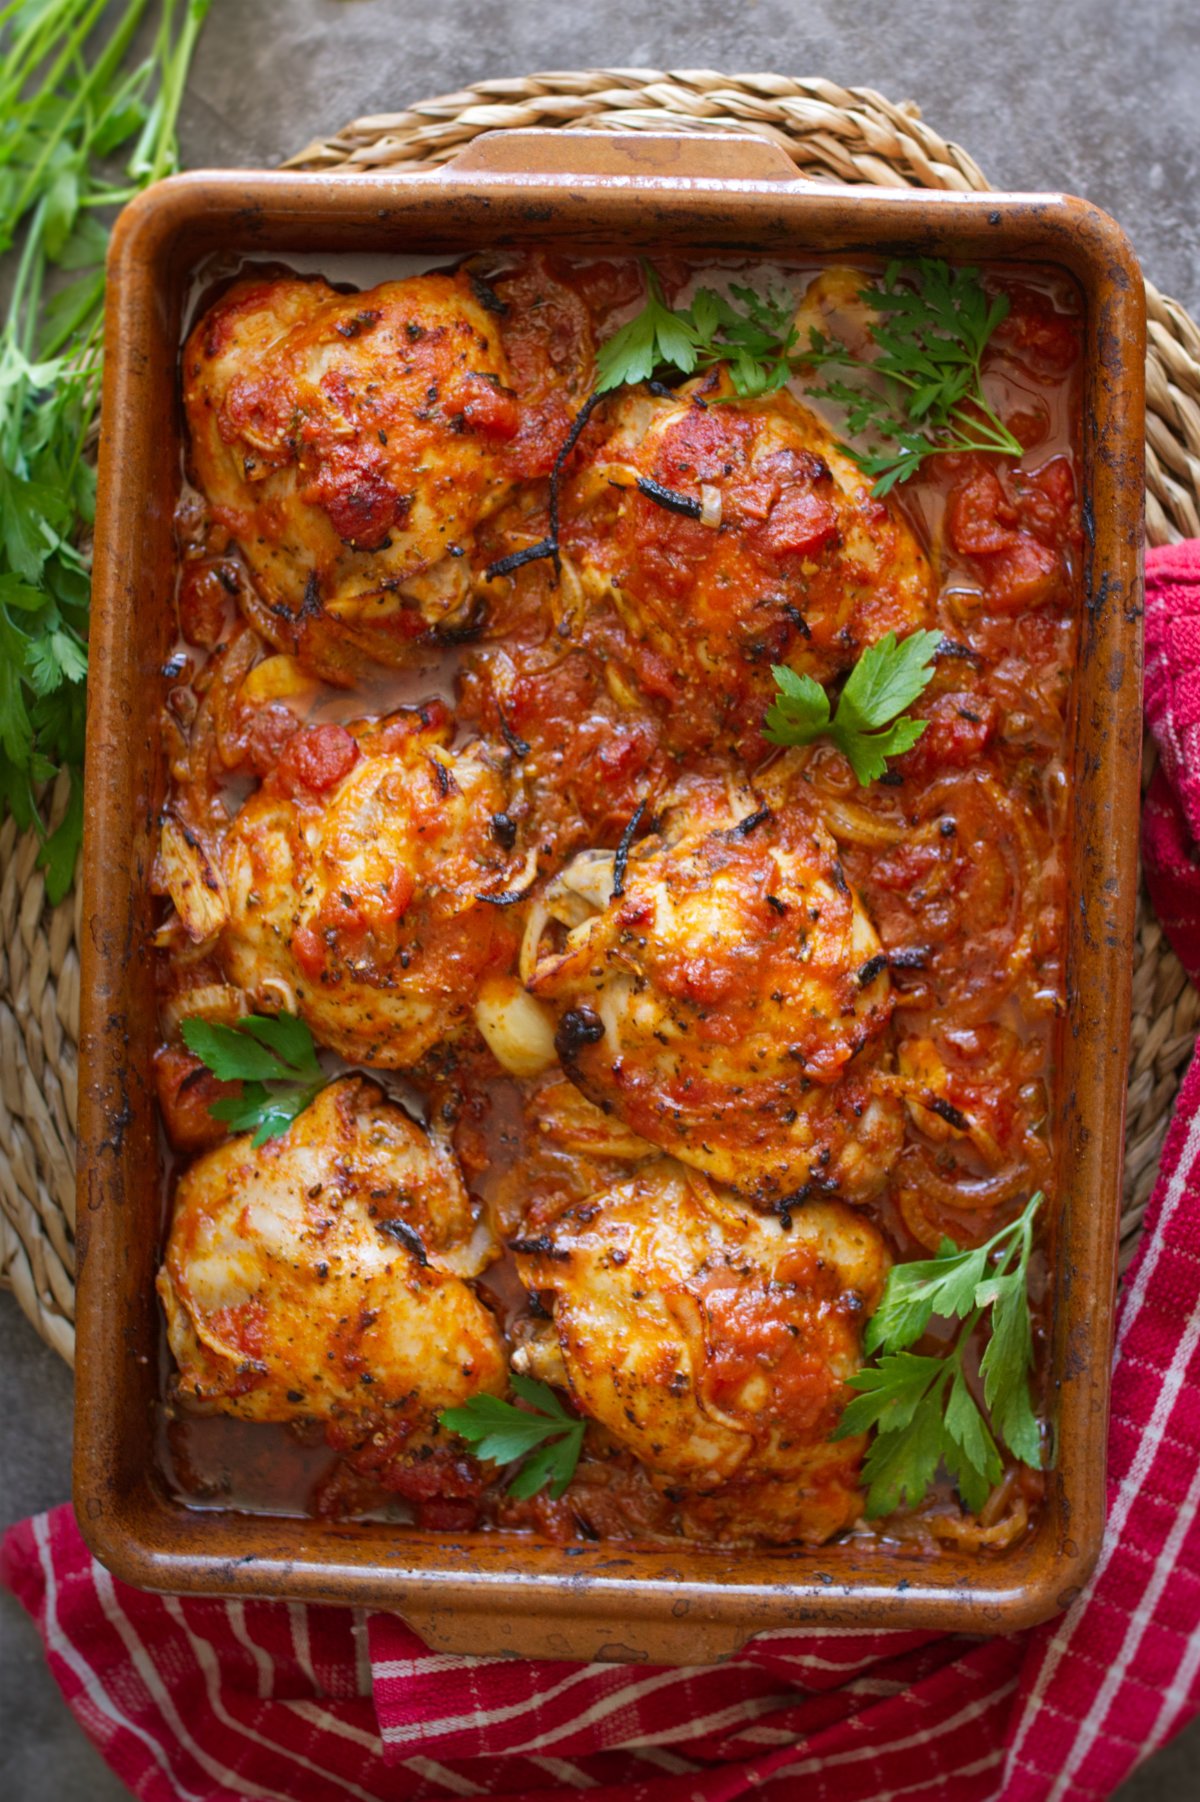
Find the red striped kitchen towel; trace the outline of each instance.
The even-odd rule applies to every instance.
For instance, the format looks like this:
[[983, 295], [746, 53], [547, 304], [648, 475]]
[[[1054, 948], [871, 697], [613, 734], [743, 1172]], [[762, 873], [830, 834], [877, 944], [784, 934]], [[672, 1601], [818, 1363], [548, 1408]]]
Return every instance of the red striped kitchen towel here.
[[1145, 690], [1146, 721], [1157, 745], [1160, 760], [1147, 792], [1143, 823], [1143, 849], [1147, 875], [1157, 915], [1194, 982], [1200, 981], [1200, 885], [1195, 864], [1200, 843], [1200, 557], [1195, 540], [1151, 552], [1148, 559]]
[[[1136, 1764], [1172, 1736], [1200, 1705], [1200, 1069], [1194, 1063], [1180, 1092], [1140, 1253], [1127, 1281], [1121, 1312], [1110, 1449], [1109, 1533], [1097, 1572], [1064, 1618], [1023, 1635], [985, 1640], [900, 1634], [789, 1631], [762, 1637], [729, 1665], [687, 1670], [463, 1658], [431, 1653], [398, 1619], [328, 1607], [163, 1598], [127, 1589], [91, 1561], [67, 1507], [12, 1528], [0, 1552], [0, 1573], [36, 1621], [66, 1701], [113, 1768], [146, 1802], [365, 1802], [501, 1795], [536, 1802], [586, 1788], [592, 1802], [725, 1802], [748, 1795], [832, 1802], [1066, 1802], [1107, 1797]], [[1148, 714], [1164, 760], [1144, 833], [1147, 867], [1165, 923], [1190, 969], [1200, 968], [1200, 574], [1200, 545], [1152, 555], [1148, 595]]]

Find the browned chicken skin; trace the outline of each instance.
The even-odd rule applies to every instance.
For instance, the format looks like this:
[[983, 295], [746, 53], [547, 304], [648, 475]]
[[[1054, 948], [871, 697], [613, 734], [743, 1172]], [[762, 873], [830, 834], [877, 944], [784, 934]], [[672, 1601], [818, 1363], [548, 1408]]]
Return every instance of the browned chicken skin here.
[[505, 807], [505, 784], [480, 748], [451, 753], [443, 726], [424, 727], [419, 715], [402, 715], [379, 727], [322, 727], [295, 736], [270, 781], [242, 806], [213, 862], [202, 857], [170, 821], [164, 833], [166, 887], [194, 938], [211, 941], [226, 975], [261, 1012], [294, 1011], [348, 1061], [412, 1069], [436, 1046], [472, 1027], [478, 987], [489, 971], [512, 961], [516, 934], [504, 909], [482, 897], [507, 890], [515, 859], [496, 838], [492, 820]]
[[201, 1156], [180, 1179], [159, 1286], [182, 1399], [193, 1409], [216, 1410], [260, 1421], [312, 1418], [335, 1421], [387, 1409], [393, 1426], [401, 1416], [409, 1430], [433, 1428], [435, 1412], [481, 1390], [504, 1390], [504, 1356], [497, 1325], [464, 1279], [479, 1274], [494, 1251], [477, 1221], [451, 1154], [364, 1080], [348, 1077], [329, 1086], [286, 1132], [255, 1150], [244, 1134]]
[[582, 1410], [635, 1452], [655, 1482], [702, 1531], [819, 1541], [855, 1520], [862, 1504], [856, 1485], [864, 1441], [827, 1442], [845, 1400], [844, 1383], [861, 1362], [861, 1326], [878, 1300], [890, 1260], [877, 1231], [861, 1215], [836, 1203], [811, 1203], [789, 1227], [717, 1192], [704, 1177], [674, 1162], [659, 1160], [643, 1165], [627, 1180], [537, 1222], [537, 1236], [517, 1258], [522, 1277], [552, 1308], [553, 1324], [527, 1345], [522, 1361], [534, 1374], [565, 1386]]
[[558, 1050], [568, 1076], [634, 1133], [763, 1203], [779, 1205], [826, 1187], [859, 1201], [878, 1191], [900, 1147], [899, 1106], [873, 1080], [872, 1053], [891, 1015], [887, 966], [869, 919], [844, 880], [833, 842], [799, 791], [781, 795], [773, 808], [761, 796], [695, 783], [665, 813], [664, 829], [632, 850], [618, 890], [613, 856], [584, 854], [548, 892], [549, 909], [571, 927], [563, 944], [527, 957], [531, 990], [560, 1009]]
[[678, 749], [694, 753], [715, 741], [732, 742], [746, 755], [762, 755], [759, 723], [773, 692], [770, 665], [782, 662], [825, 681], [853, 664], [864, 647], [893, 630], [901, 636], [930, 623], [934, 594], [930, 566], [911, 526], [895, 505], [872, 498], [869, 482], [814, 413], [784, 391], [754, 402], [738, 400], [727, 377], [715, 371], [667, 396], [633, 388], [610, 406], [610, 433], [575, 476], [565, 504], [566, 544], [588, 592], [612, 600], [637, 646], [634, 667], [653, 685], [669, 670], [680, 699], [668, 729]]
[[467, 276], [429, 273], [345, 296], [318, 279], [242, 280], [202, 317], [184, 348], [184, 394], [195, 474], [216, 516], [241, 546], [258, 591], [243, 598], [255, 627], [281, 649], [299, 649], [311, 664], [341, 677], [354, 668], [354, 653], [400, 663], [423, 636], [463, 629], [471, 617], [470, 554], [474, 529], [509, 493], [512, 478], [505, 448], [517, 433], [519, 413], [494, 318], [475, 296]]

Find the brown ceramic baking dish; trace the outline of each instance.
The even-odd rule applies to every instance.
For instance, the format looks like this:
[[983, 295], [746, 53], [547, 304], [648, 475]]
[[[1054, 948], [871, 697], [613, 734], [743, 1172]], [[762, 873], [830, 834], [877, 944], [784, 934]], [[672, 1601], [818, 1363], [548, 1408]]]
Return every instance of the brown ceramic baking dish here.
[[[1138, 808], [1144, 316], [1140, 272], [1118, 227], [1086, 202], [1062, 197], [845, 190], [802, 182], [776, 148], [755, 141], [525, 132], [486, 137], [438, 173], [351, 176], [195, 174], [160, 183], [123, 213], [111, 249], [94, 593], [84, 861], [83, 1008], [80, 1082], [78, 1392], [74, 1490], [79, 1520], [94, 1551], [117, 1575], [146, 1588], [338, 1601], [399, 1611], [438, 1649], [692, 1663], [728, 1656], [756, 1631], [787, 1626], [915, 1627], [981, 1632], [1017, 1629], [1070, 1603], [1100, 1549], [1129, 1013]], [[171, 624], [172, 518], [180, 478], [177, 357], [190, 272], [213, 251], [446, 255], [543, 240], [575, 248], [944, 256], [1057, 265], [1073, 274], [1085, 299], [1087, 357], [1081, 450], [1088, 541], [1076, 689], [1068, 969], [1069, 1016], [1057, 1078], [1058, 1138], [1050, 1404], [1055, 1462], [1036, 1532], [989, 1562], [957, 1552], [905, 1557], [854, 1543], [783, 1552], [561, 1547], [503, 1533], [433, 1534], [396, 1526], [189, 1510], [170, 1496], [153, 1456], [159, 1333], [153, 1278], [159, 1254], [160, 1169], [151, 1068], [155, 1034], [148, 881], [162, 787], [157, 725]]]

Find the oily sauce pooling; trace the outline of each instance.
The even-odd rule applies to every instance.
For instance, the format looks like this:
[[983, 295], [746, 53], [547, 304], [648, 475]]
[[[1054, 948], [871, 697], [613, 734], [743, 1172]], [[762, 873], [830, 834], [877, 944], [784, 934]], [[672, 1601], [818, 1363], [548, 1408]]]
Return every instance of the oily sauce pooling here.
[[[199, 1502], [341, 1513], [402, 1507], [422, 1526], [532, 1528], [551, 1536], [815, 1543], [849, 1530], [1002, 1547], [1025, 1532], [1042, 1477], [1014, 1460], [977, 1516], [944, 1485], [908, 1514], [863, 1524], [862, 1436], [832, 1440], [891, 1263], [985, 1240], [1049, 1180], [1055, 1020], [1062, 1010], [1066, 764], [1080, 546], [1075, 379], [1082, 325], [1075, 289], [1053, 273], [984, 276], [1011, 303], [983, 361], [989, 402], [1025, 453], [937, 455], [882, 501], [797, 374], [778, 392], [741, 397], [721, 365], [676, 384], [637, 383], [594, 399], [596, 347], [641, 303], [642, 275], [633, 262], [570, 262], [540, 254], [344, 292], [322, 281], [247, 269], [205, 306], [182, 353], [191, 485], [180, 508], [179, 642], [163, 722], [171, 778], [158, 865], [161, 1111], [178, 1162], [160, 1287], [172, 1356], [163, 1452], [178, 1487]], [[828, 741], [780, 752], [762, 734], [779, 664], [835, 690], [869, 644], [920, 630], [941, 634], [920, 739], [867, 788]], [[255, 1148], [208, 1112], [237, 1091], [186, 1048], [184, 1021], [231, 1025], [250, 1014], [303, 1020], [336, 1079], [286, 1132]], [[512, 1371], [548, 1385], [588, 1431], [566, 1491], [519, 1498], [437, 1418], [481, 1395], [506, 1396]], [[853, 296], [870, 272], [776, 268], [806, 316], [855, 329]], [[661, 265], [668, 299], [763, 272]], [[294, 1443], [286, 1467], [256, 1451], [272, 1421]]]

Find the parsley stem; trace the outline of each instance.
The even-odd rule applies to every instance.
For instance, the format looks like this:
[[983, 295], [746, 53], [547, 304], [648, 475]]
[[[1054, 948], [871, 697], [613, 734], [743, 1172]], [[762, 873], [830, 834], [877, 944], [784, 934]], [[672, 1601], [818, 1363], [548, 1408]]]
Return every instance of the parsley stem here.
[[43, 196], [38, 202], [23, 243], [11, 292], [7, 312], [7, 322], [10, 328], [21, 320], [26, 287], [36, 260], [42, 254], [40, 244], [40, 229], [44, 218], [45, 200]]
[[[74, 97], [74, 106], [60, 105], [54, 128], [44, 137], [40, 154], [36, 157], [9, 210], [14, 221], [21, 217], [38, 187], [42, 176], [56, 148], [68, 131], [75, 123], [81, 100], [85, 98], [100, 67], [98, 62], [84, 79]], [[78, 50], [87, 39], [106, 4], [106, 0], [92, 0], [68, 38], [50, 73], [42, 84], [37, 98], [52, 95]], [[135, 6], [143, 5], [145, 0], [134, 0]]]
[[[947, 1375], [951, 1375], [961, 1368], [966, 1348], [974, 1331], [982, 1318], [984, 1311], [982, 1307], [977, 1306], [963, 1319], [952, 1348], [943, 1361]], [[945, 1377], [942, 1380], [944, 1386]]]
[[[94, 403], [97, 397], [100, 374], [100, 365], [98, 359], [81, 371], [82, 380], [75, 398], [80, 408], [80, 416], [66, 470], [68, 484], [73, 480], [89, 436], [93, 420]], [[103, 322], [102, 318], [95, 322], [86, 345], [91, 348], [102, 335]]]
[[[44, 256], [40, 241], [40, 229], [46, 204], [44, 195], [38, 202], [20, 254], [6, 318], [4, 336], [28, 357], [32, 348], [31, 337], [41, 287]], [[11, 467], [18, 462], [20, 428], [28, 383], [22, 375], [12, 382], [6, 394], [7, 416], [4, 421], [5, 462]]]
[[[979, 420], [961, 406], [951, 408], [951, 417], [962, 422], [978, 435], [980, 431], [993, 441], [996, 450], [1017, 456], [1023, 455], [1023, 448], [994, 412], [984, 397], [981, 385], [971, 404], [985, 415], [986, 423], [981, 427]], [[966, 448], [979, 448], [977, 443]]]
[[[0, 90], [0, 100], [6, 115], [12, 99], [22, 93], [35, 69], [43, 62], [53, 42], [63, 15], [69, 16], [76, 0], [58, 0], [58, 4], [37, 12], [16, 39], [7, 56], [9, 79], [5, 87]], [[14, 0], [0, 15], [0, 25], [27, 10], [26, 0]], [[38, 99], [47, 86], [44, 82]]]
[[[48, 360], [54, 358], [76, 334], [94, 319], [103, 302], [103, 275], [98, 273], [74, 307], [68, 311], [63, 321], [53, 333], [43, 341], [39, 349], [40, 358]], [[78, 363], [83, 353], [91, 349], [98, 334], [93, 324], [84, 346], [76, 352], [73, 360]]]
[[[176, 121], [187, 73], [197, 38], [209, 9], [209, 0], [188, 0], [187, 11], [179, 39], [169, 60], [157, 103], [161, 112], [153, 158], [148, 174], [150, 180], [156, 180], [166, 173], [174, 158], [174, 138]], [[164, 33], [166, 33], [174, 0], [167, 0], [164, 10]]]
[[985, 1243], [983, 1250], [988, 1251], [997, 1246], [1008, 1235], [1020, 1228], [1024, 1242], [1031, 1243], [1033, 1222], [1045, 1198], [1043, 1191], [1038, 1190], [1030, 1198], [1021, 1214], [1001, 1228]]

